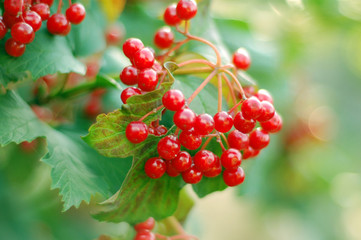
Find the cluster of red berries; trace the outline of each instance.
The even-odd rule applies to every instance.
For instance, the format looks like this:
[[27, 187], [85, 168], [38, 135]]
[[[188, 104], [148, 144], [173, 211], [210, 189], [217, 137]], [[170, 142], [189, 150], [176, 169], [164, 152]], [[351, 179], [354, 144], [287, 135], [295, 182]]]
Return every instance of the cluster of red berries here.
[[134, 240], [155, 240], [156, 238], [155, 234], [152, 232], [150, 232], [154, 229], [155, 223], [155, 222], [154, 218], [151, 217], [146, 220], [146, 221], [139, 223], [134, 226], [134, 228], [136, 231], [137, 232], [135, 238], [134, 236]]
[[145, 47], [141, 40], [135, 38], [127, 39], [123, 45], [123, 51], [126, 57], [128, 57], [132, 65], [125, 67], [121, 73], [120, 78], [123, 83], [130, 86], [135, 85], [139, 87], [129, 87], [123, 90], [121, 94], [122, 103], [126, 103], [128, 98], [134, 95], [142, 94], [142, 92], [149, 92], [155, 90], [158, 84], [158, 75], [157, 70], [161, 70], [161, 66], [155, 60], [154, 52], [151, 48]]
[[85, 17], [86, 13], [84, 6], [79, 3], [71, 4], [66, 11], [66, 16], [60, 13], [61, 8], [57, 13], [50, 16], [50, 7], [53, 3], [53, 0], [4, 0], [4, 11], [3, 16], [0, 16], [0, 40], [4, 38], [9, 28], [11, 33], [11, 38], [8, 39], [5, 44], [5, 50], [10, 56], [17, 57], [21, 56], [24, 54], [27, 44], [31, 43], [35, 37], [35, 33], [42, 27], [42, 21], [47, 21], [47, 28], [50, 33], [57, 35], [67, 35], [71, 29], [71, 24], [78, 24], [82, 22]]
[[[271, 95], [265, 90], [259, 90], [256, 95], [247, 99], [242, 103], [241, 110], [233, 117], [230, 113], [223, 111], [216, 113], [213, 117], [206, 113], [196, 115], [190, 108], [185, 105], [185, 98], [181, 91], [173, 89], [166, 92], [162, 99], [163, 106], [168, 110], [175, 111], [173, 118], [173, 122], [181, 132], [177, 134], [166, 136], [160, 140], [157, 146], [159, 157], [150, 158], [145, 165], [145, 172], [151, 178], [159, 178], [166, 173], [170, 176], [175, 177], [181, 174], [183, 179], [187, 183], [194, 184], [199, 182], [203, 176], [210, 177], [215, 177], [222, 173], [222, 167], [226, 169], [223, 172], [223, 179], [228, 186], [235, 186], [243, 182], [244, 178], [244, 174], [243, 170], [240, 166], [242, 159], [246, 159], [257, 156], [261, 150], [268, 145], [270, 140], [269, 133], [274, 133], [279, 131], [282, 126], [282, 118], [275, 112]], [[209, 135], [216, 129], [217, 134], [230, 132], [227, 138], [229, 149], [224, 149], [223, 154], [219, 157], [209, 150], [200, 150], [193, 157], [186, 151], [181, 151], [181, 146], [190, 150], [195, 150], [202, 146], [203, 138], [214, 137]], [[129, 141], [133, 143], [139, 143], [143, 141], [147, 138], [148, 134], [163, 135], [167, 132], [165, 126], [160, 126], [163, 131], [154, 133], [153, 127], [149, 127], [144, 123], [140, 121], [135, 121], [128, 124], [126, 131], [126, 136]], [[261, 127], [255, 129], [257, 121], [259, 122]], [[231, 131], [234, 126], [235, 130]], [[243, 151], [243, 158], [241, 151]]]

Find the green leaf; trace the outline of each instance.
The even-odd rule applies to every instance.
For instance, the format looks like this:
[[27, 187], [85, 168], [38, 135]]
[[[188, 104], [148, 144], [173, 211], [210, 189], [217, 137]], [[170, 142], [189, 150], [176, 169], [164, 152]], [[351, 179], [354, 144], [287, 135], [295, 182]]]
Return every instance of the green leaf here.
[[51, 166], [52, 188], [59, 188], [64, 201], [64, 210], [68, 209], [72, 206], [78, 207], [82, 201], [89, 202], [91, 197], [97, 193], [101, 194], [103, 198], [107, 198], [114, 194], [120, 187], [131, 165], [130, 160], [123, 159], [107, 158], [98, 154], [97, 152], [85, 144], [80, 138], [80, 134], [75, 132], [62, 132], [51, 128], [38, 120], [27, 104], [14, 92], [8, 92], [6, 95], [0, 96], [0, 110], [2, 113], [2, 118], [0, 132], [0, 145], [5, 145], [11, 142], [19, 143], [23, 141], [31, 141], [35, 138], [40, 137], [46, 137], [48, 145], [48, 152], [42, 160]]
[[[102, 114], [97, 117], [97, 122], [90, 127], [88, 135], [83, 138], [83, 140], [100, 153], [105, 156], [112, 157], [126, 157], [134, 154], [142, 148], [144, 143], [134, 144], [128, 141], [125, 135], [125, 129], [130, 122], [139, 120], [144, 115], [158, 107], [162, 104], [161, 100], [164, 93], [170, 89], [174, 81], [171, 71], [177, 67], [174, 63], [164, 63], [169, 72], [169, 80], [162, 83], [160, 88], [151, 92], [145, 94], [134, 96], [128, 99], [126, 104], [122, 105], [122, 108], [108, 114]], [[158, 111], [151, 114], [143, 121], [147, 124], [160, 118], [161, 110]]]
[[176, 211], [177, 207], [179, 191], [183, 187], [184, 183], [180, 177], [170, 177], [166, 174], [158, 179], [151, 179], [145, 174], [144, 169], [145, 162], [150, 158], [157, 156], [157, 152], [156, 147], [158, 142], [161, 138], [150, 135], [134, 157], [132, 167], [122, 186], [117, 194], [107, 201], [103, 203], [100, 212], [94, 215], [95, 218], [101, 221], [106, 221], [115, 222], [126, 221], [131, 224], [142, 222], [152, 215], [157, 221], [172, 215]]
[[66, 40], [64, 37], [50, 35], [47, 31], [45, 27], [37, 32], [35, 40], [26, 46], [26, 50], [23, 56], [16, 58], [10, 56], [4, 51], [5, 38], [0, 43], [0, 86], [2, 85], [6, 87], [10, 82], [15, 82], [31, 78], [35, 80], [44, 75], [56, 73], [56, 72], [63, 73], [75, 72], [81, 74], [85, 74], [85, 66], [74, 57]]

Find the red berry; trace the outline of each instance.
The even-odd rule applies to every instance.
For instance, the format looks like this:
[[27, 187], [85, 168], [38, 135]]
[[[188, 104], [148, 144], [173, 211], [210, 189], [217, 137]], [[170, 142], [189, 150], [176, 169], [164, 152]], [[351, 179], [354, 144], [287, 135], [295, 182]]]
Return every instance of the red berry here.
[[165, 49], [171, 47], [174, 41], [174, 35], [170, 28], [168, 27], [162, 27], [162, 28], [158, 30], [155, 34], [154, 38], [154, 42], [157, 47], [161, 49]]
[[155, 234], [151, 232], [148, 230], [142, 230], [138, 232], [137, 231], [136, 237], [135, 235], [134, 240], [156, 240], [156, 238]]
[[[86, 63], [86, 67], [87, 67], [85, 76], [88, 78], [95, 78], [97, 75], [100, 69], [100, 65], [98, 60], [90, 60], [90, 61]], [[69, 26], [71, 26], [70, 23]], [[65, 35], [67, 34], [62, 34]]]
[[153, 65], [155, 60], [154, 53], [148, 48], [143, 48], [135, 53], [133, 56], [133, 60], [134, 64], [138, 69], [142, 69], [151, 68]]
[[222, 170], [222, 166], [219, 158], [217, 155], [214, 155], [216, 159], [215, 165], [213, 167], [208, 170], [204, 172], [203, 171], [203, 175], [210, 178], [215, 177], [221, 174]]
[[262, 110], [261, 114], [256, 120], [260, 122], [265, 122], [269, 120], [273, 117], [275, 113], [275, 109], [273, 105], [269, 102], [267, 101], [263, 101], [261, 102]]
[[155, 70], [154, 70], [150, 68], [149, 68], [141, 70], [138, 74], [138, 86], [141, 90], [146, 91], [154, 91], [158, 83], [158, 76]]
[[138, 69], [136, 67], [132, 66], [126, 66], [122, 71], [120, 75], [120, 79], [124, 84], [129, 85], [134, 85], [138, 83]]
[[227, 113], [228, 112], [223, 111], [222, 112], [218, 112], [213, 118], [215, 123], [215, 129], [219, 132], [225, 133], [227, 132], [231, 129], [233, 125], [233, 121], [232, 116]]
[[11, 34], [14, 40], [20, 43], [27, 44], [33, 41], [35, 37], [35, 34], [32, 27], [28, 24], [24, 22], [21, 22], [14, 24], [12, 28], [11, 29]]
[[11, 29], [13, 25], [17, 23], [22, 21], [20, 15], [19, 17], [8, 14], [10, 13], [4, 12], [3, 15], [3, 21], [7, 28]]
[[248, 147], [249, 143], [248, 135], [244, 134], [241, 132], [237, 130], [233, 130], [228, 136], [227, 138], [230, 147], [233, 148], [240, 150], [246, 149]]
[[168, 6], [165, 11], [163, 17], [164, 22], [168, 25], [171, 26], [175, 26], [179, 24], [182, 20], [179, 18], [178, 18], [176, 9], [177, 7], [177, 5], [175, 4], [171, 4], [173, 5]]
[[55, 0], [39, 0], [40, 3], [43, 3], [49, 5], [47, 6], [52, 6], [52, 5], [54, 1]]
[[206, 135], [210, 133], [214, 130], [215, 124], [214, 120], [211, 115], [205, 113], [197, 116], [195, 122], [194, 126], [195, 132], [196, 132], [201, 135]]
[[69, 21], [73, 24], [77, 24], [81, 23], [84, 19], [86, 15], [86, 11], [84, 7], [81, 3], [73, 3], [66, 11], [66, 16]]
[[242, 112], [238, 112], [235, 117], [234, 120], [234, 127], [241, 132], [246, 134], [251, 132], [254, 128], [256, 125], [256, 121], [252, 119], [251, 120], [247, 120], [243, 117]]
[[40, 4], [36, 4], [31, 7], [31, 10], [37, 12], [40, 17], [41, 17], [42, 21], [43, 21], [47, 20], [50, 16], [50, 10], [49, 5], [48, 5], [44, 3], [38, 3]]
[[168, 91], [163, 95], [162, 100], [162, 102], [165, 108], [172, 111], [177, 111], [181, 109], [184, 105], [185, 103], [185, 99], [183, 93], [179, 90], [173, 89]]
[[181, 145], [190, 150], [194, 150], [200, 147], [202, 143], [202, 137], [196, 133], [194, 133], [196, 132], [192, 129], [189, 130], [180, 132], [179, 138]]
[[126, 40], [123, 45], [123, 51], [126, 57], [127, 56], [132, 62], [135, 53], [144, 48], [144, 45], [140, 39], [134, 38], [130, 38]]
[[69, 29], [70, 22], [69, 22], [65, 16], [65, 15], [58, 13], [56, 13], [49, 18], [47, 22], [47, 28], [50, 33], [56, 35], [64, 35]]
[[34, 11], [26, 11], [23, 15], [24, 21], [32, 27], [34, 32], [38, 31], [40, 28], [42, 24], [42, 19], [40, 15]]
[[171, 163], [171, 161], [166, 161], [166, 171], [168, 175], [168, 176], [172, 177], [176, 177], [181, 174], [179, 173], [181, 172], [179, 172], [175, 169]]
[[158, 142], [157, 149], [160, 156], [166, 160], [170, 160], [176, 157], [177, 155], [180, 151], [180, 143], [177, 137], [173, 135], [170, 135], [163, 138]]
[[236, 186], [242, 183], [244, 183], [243, 182], [245, 178], [245, 174], [242, 168], [240, 167], [232, 169], [226, 169], [223, 173], [223, 179], [226, 185], [230, 186], [231, 187]]
[[242, 161], [242, 156], [238, 149], [230, 148], [222, 153], [221, 158], [221, 162], [223, 167], [227, 169], [235, 168], [239, 166], [241, 166], [240, 165]]
[[151, 230], [153, 229], [155, 225], [155, 221], [154, 218], [151, 217], [146, 220], [146, 221], [139, 223], [134, 226], [134, 228], [137, 232], [143, 230]]
[[5, 49], [8, 54], [13, 57], [18, 57], [24, 54], [26, 46], [25, 45], [25, 44], [20, 43], [16, 42], [13, 38], [9, 38], [6, 42], [5, 45]]
[[206, 150], [202, 150], [198, 152], [197, 152], [193, 158], [193, 161], [196, 168], [202, 172], [207, 171], [213, 167], [216, 163], [216, 159], [214, 154], [210, 151]]
[[256, 150], [259, 150], [264, 148], [269, 144], [270, 140], [269, 134], [264, 130], [260, 128], [258, 128], [256, 129], [250, 133], [249, 138], [249, 146]]
[[177, 156], [173, 159], [171, 161], [172, 166], [179, 172], [183, 172], [189, 169], [192, 165], [192, 159], [189, 153], [185, 151], [180, 151]]
[[85, 113], [88, 117], [93, 118], [100, 114], [102, 111], [102, 107], [100, 99], [97, 97], [93, 97], [95, 98], [90, 98], [88, 102], [87, 102], [84, 111], [85, 109]]
[[251, 63], [251, 61], [249, 53], [243, 48], [239, 48], [233, 55], [233, 63], [237, 69], [247, 70], [249, 67]]
[[16, 16], [17, 16], [19, 12], [21, 12], [25, 9], [25, 5], [23, 1], [24, 0], [5, 0], [4, 3], [4, 8], [5, 12], [6, 12], [11, 15]]
[[[253, 86], [245, 86], [247, 87], [243, 87], [244, 92], [247, 98], [248, 98], [255, 95], [256, 91], [255, 87]], [[242, 96], [239, 97], [242, 98]]]
[[129, 98], [135, 95], [139, 95], [141, 94], [141, 90], [137, 88], [133, 87], [129, 87], [125, 89], [124, 89], [121, 94], [121, 99], [124, 104], [127, 102], [128, 98]]
[[191, 184], [195, 184], [201, 181], [203, 175], [201, 171], [196, 168], [195, 166], [190, 166], [192, 167], [182, 173], [182, 177], [184, 181], [185, 182]]
[[177, 15], [180, 19], [187, 20], [191, 19], [192, 18], [196, 15], [197, 11], [197, 3], [193, 0], [180, 0], [177, 5], [176, 10]]
[[156, 179], [162, 177], [166, 171], [166, 164], [164, 160], [160, 158], [156, 157], [155, 157], [148, 159], [145, 164], [145, 172], [149, 178]]
[[274, 133], [278, 132], [282, 129], [283, 121], [280, 115], [277, 114], [279, 113], [275, 113], [275, 114], [270, 120], [265, 122], [261, 122], [260, 124], [263, 130], [264, 130], [270, 133]]
[[108, 45], [112, 45], [115, 46], [119, 44], [123, 38], [125, 33], [124, 33], [125, 31], [123, 26], [118, 24], [114, 24], [110, 26], [109, 26], [106, 31], [105, 34], [106, 41]]
[[252, 96], [244, 101], [242, 104], [241, 109], [242, 114], [245, 119], [255, 119], [261, 115], [262, 113], [262, 107], [261, 103], [256, 97]]
[[254, 96], [258, 98], [261, 101], [267, 101], [273, 104], [273, 99], [271, 95], [268, 91], [264, 89], [260, 89]]
[[129, 123], [127, 127], [126, 128], [126, 136], [129, 141], [133, 143], [138, 143], [142, 142], [147, 138], [148, 134], [148, 128], [146, 124], [140, 121], [136, 121]]
[[7, 28], [4, 22], [0, 19], [0, 41], [5, 36], [7, 32]]
[[182, 130], [187, 130], [191, 129], [194, 125], [196, 117], [196, 115], [192, 110], [188, 108], [184, 108], [184, 109], [179, 110], [174, 114], [173, 119], [175, 125]]
[[161, 126], [157, 126], [155, 129], [155, 135], [157, 136], [161, 136], [166, 134], [168, 130], [167, 129], [164, 125], [159, 125]]
[[244, 160], [255, 157], [260, 153], [260, 150], [255, 150], [251, 147], [250, 146], [244, 150], [243, 153], [242, 157], [243, 159]]

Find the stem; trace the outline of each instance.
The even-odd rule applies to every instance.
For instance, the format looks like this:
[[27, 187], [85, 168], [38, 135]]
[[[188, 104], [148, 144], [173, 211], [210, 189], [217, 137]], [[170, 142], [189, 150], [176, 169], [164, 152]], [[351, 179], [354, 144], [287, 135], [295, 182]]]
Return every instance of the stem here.
[[162, 235], [158, 233], [155, 233], [156, 238], [159, 239], [169, 240], [170, 238], [166, 236]]
[[213, 137], [216, 137], [212, 135], [213, 136], [208, 137], [204, 144], [203, 145], [201, 149], [202, 150], [204, 150], [210, 142], [211, 141]]
[[215, 68], [215, 65], [207, 60], [203, 59], [190, 59], [192, 60], [188, 60], [178, 64], [179, 67], [183, 67], [183, 66], [196, 63], [203, 64], [207, 65], [213, 69]]
[[160, 106], [152, 110], [139, 119], [139, 121], [142, 121], [150, 115], [162, 109], [163, 108], [165, 107], [162, 105], [160, 105]]
[[239, 87], [242, 97], [243, 100], [247, 99], [246, 97], [243, 89], [242, 86], [236, 77], [233, 73], [226, 69], [222, 69], [220, 70], [228, 74], [237, 85]]
[[210, 74], [202, 83], [193, 93], [188, 99], [187, 101], [189, 105], [193, 100], [199, 93], [210, 81], [216, 74], [217, 72], [217, 70], [213, 70]]
[[222, 77], [225, 81], [228, 86], [229, 90], [230, 90], [230, 94], [234, 105], [235, 104], [237, 103], [236, 95], [235, 97], [234, 89], [230, 82], [225, 74], [226, 73], [222, 73]]
[[228, 111], [229, 114], [233, 112], [236, 108], [242, 104], [244, 100], [242, 99]]
[[164, 220], [176, 231], [174, 232], [177, 232], [179, 234], [186, 234], [186, 233], [182, 226], [174, 216], [171, 216]]
[[72, 4], [72, 1], [70, 0], [69, 1], [69, 8]]
[[184, 35], [185, 33], [186, 35], [189, 31], [189, 21], [185, 21]]
[[194, 67], [196, 68], [181, 69], [179, 68], [173, 72], [174, 75], [178, 74], [179, 75], [189, 74], [204, 73], [210, 73], [212, 70], [212, 68], [208, 67]]
[[167, 71], [164, 71], [159, 83], [157, 88], [159, 89], [161, 86], [161, 85], [163, 82], [167, 73]]
[[218, 112], [221, 112], [222, 110], [222, 81], [221, 74], [219, 73], [217, 74], [218, 82]]
[[222, 140], [218, 134], [217, 139], [217, 141], [220, 145], [222, 149], [223, 152], [226, 151], [226, 150], [223, 144]]
[[229, 148], [229, 144], [227, 139], [224, 134], [225, 133], [220, 133], [221, 136], [225, 142], [227, 146], [227, 148]]
[[58, 9], [57, 8], [57, 13], [61, 13], [62, 4], [63, 4], [62, 0], [59, 0]]
[[198, 37], [188, 34], [185, 35], [189, 38], [189, 39], [201, 42], [211, 47], [214, 51], [216, 55], [217, 59], [217, 61], [216, 66], [219, 67], [221, 66], [221, 59], [222, 61], [220, 53], [214, 44], [213, 44], [207, 40], [202, 38]]
[[181, 41], [177, 43], [174, 47], [170, 49], [165, 53], [159, 56], [158, 55], [158, 60], [162, 62], [163, 62], [165, 58], [169, 56], [170, 54], [178, 49], [183, 45], [189, 41], [191, 40], [187, 38], [187, 39]]

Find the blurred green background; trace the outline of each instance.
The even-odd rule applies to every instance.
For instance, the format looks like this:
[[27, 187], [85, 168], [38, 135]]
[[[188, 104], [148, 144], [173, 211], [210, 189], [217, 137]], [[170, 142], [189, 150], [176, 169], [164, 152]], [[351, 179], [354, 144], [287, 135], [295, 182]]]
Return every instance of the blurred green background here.
[[[215, 193], [198, 200], [186, 223], [186, 230], [206, 240], [268, 240], [356, 240], [361, 239], [361, 159], [360, 155], [361, 139], [361, 0], [214, 0], [211, 7], [216, 26], [226, 46], [232, 51], [242, 46], [249, 50], [253, 61], [249, 73], [258, 83], [260, 87], [267, 89], [273, 94], [276, 107], [284, 118], [284, 128], [280, 134], [272, 135], [270, 146], [255, 159], [245, 161], [246, 180], [240, 187]], [[41, 140], [34, 153], [20, 152], [16, 144], [0, 149], [0, 239], [94, 239], [103, 234], [125, 239], [130, 230], [126, 223], [117, 224], [99, 223], [89, 216], [90, 207], [85, 206], [62, 213], [57, 190], [50, 190], [49, 167], [38, 161], [45, 151], [45, 143]], [[130, 1], [126, 6], [119, 20], [124, 24], [128, 37], [149, 33], [148, 45], [152, 43], [152, 32], [163, 24], [159, 18], [169, 1], [150, 1], [146, 2]], [[138, 27], [145, 23], [144, 19], [155, 19], [151, 27]], [[105, 98], [110, 104], [120, 95], [116, 93]], [[202, 27], [194, 25], [192, 30]]]

